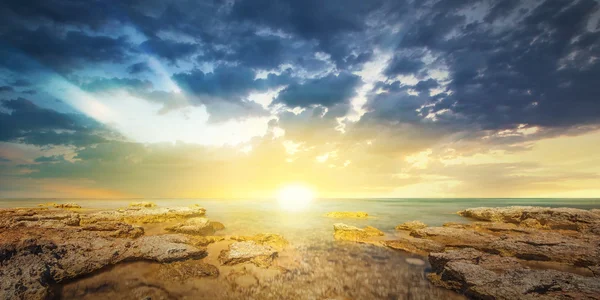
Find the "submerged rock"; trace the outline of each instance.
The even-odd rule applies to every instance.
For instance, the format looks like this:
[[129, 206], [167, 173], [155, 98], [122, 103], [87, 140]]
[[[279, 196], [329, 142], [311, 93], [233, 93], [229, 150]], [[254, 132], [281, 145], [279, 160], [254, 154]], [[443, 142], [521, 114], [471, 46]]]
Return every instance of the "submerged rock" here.
[[275, 257], [277, 257], [278, 252], [270, 246], [260, 244], [253, 241], [245, 241], [241, 242], [236, 242], [229, 245], [229, 249], [222, 251], [219, 256], [220, 263], [224, 265], [233, 265], [248, 262], [250, 262], [260, 267], [267, 267], [271, 265]]
[[185, 261], [175, 262], [166, 264], [162, 264], [159, 272], [159, 276], [169, 281], [179, 281], [184, 282], [190, 279], [206, 277], [219, 277], [219, 271], [217, 267], [213, 265], [205, 263], [201, 261], [197, 260], [187, 260]]
[[408, 231], [425, 228], [428, 226], [424, 223], [419, 221], [410, 221], [398, 225], [394, 228], [397, 230], [403, 230]]
[[215, 231], [217, 231], [225, 229], [224, 223], [223, 225], [221, 222], [211, 221], [210, 224]]
[[368, 216], [369, 215], [365, 212], [330, 212], [325, 215], [326, 217], [335, 218], [367, 218]]
[[213, 243], [225, 240], [225, 237], [223, 236], [196, 236], [198, 237], [193, 237], [194, 245], [202, 246], [206, 246]]
[[174, 226], [169, 227], [165, 228], [165, 230], [173, 232], [188, 234], [207, 235], [214, 234], [215, 230], [211, 223], [208, 219], [204, 218], [190, 218], [183, 222]]

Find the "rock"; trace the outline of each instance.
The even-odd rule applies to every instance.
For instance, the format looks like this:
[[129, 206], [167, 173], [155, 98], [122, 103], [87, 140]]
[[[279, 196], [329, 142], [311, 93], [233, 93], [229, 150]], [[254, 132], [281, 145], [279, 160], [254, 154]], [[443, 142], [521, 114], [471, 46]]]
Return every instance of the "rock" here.
[[383, 236], [385, 235], [384, 232], [376, 228], [371, 226], [368, 226], [364, 228], [364, 232], [365, 230], [369, 236]]
[[427, 263], [421, 259], [415, 258], [406, 258], [405, 261], [409, 264], [419, 266], [423, 266]]
[[365, 212], [330, 212], [326, 214], [326, 217], [335, 218], [367, 218], [368, 216], [369, 215]]
[[142, 236], [144, 233], [144, 229], [141, 227], [123, 223], [115, 222], [98, 222], [98, 223], [82, 226], [82, 230], [89, 231], [102, 232], [106, 232], [107, 236], [125, 238], [123, 237], [136, 238]]
[[544, 270], [530, 269], [520, 264], [517, 259], [497, 256], [480, 252], [473, 249], [462, 249], [447, 252], [431, 254], [429, 260], [435, 273], [428, 276], [434, 284], [460, 292], [464, 293], [467, 297], [477, 299], [554, 299], [558, 297], [568, 299], [593, 299], [600, 295], [600, 281], [591, 277], [585, 277], [569, 273], [552, 270]]
[[288, 246], [289, 242], [282, 236], [277, 234], [267, 233], [263, 233], [252, 236], [233, 236], [229, 238], [237, 241], [252, 241], [262, 245], [267, 245], [272, 247], [278, 250], [282, 250]]
[[165, 230], [173, 232], [188, 234], [203, 235], [207, 235], [214, 234], [215, 230], [211, 223], [208, 219], [199, 217], [201, 218], [192, 218], [188, 219], [182, 223], [169, 227], [165, 228]]
[[351, 241], [358, 242], [363, 242], [368, 239], [372, 237], [379, 236], [383, 235], [383, 233], [377, 229], [372, 227], [368, 227], [364, 229], [359, 228], [354, 226], [347, 225], [342, 223], [337, 223], [333, 225], [334, 229], [334, 238], [337, 240]]
[[473, 247], [481, 249], [489, 249], [488, 244], [497, 237], [488, 233], [478, 232], [471, 229], [448, 227], [428, 227], [421, 229], [415, 230], [410, 233], [411, 236], [419, 238], [425, 238], [447, 246], [464, 247]]
[[225, 240], [225, 237], [221, 236], [199, 236], [197, 237], [193, 237], [194, 245], [201, 246], [206, 246], [213, 243]]
[[591, 209], [590, 212], [600, 215], [600, 209]]
[[524, 206], [511, 206], [513, 207], [495, 208], [484, 208], [486, 207], [468, 209], [458, 212], [461, 216], [484, 221], [511, 223], [527, 227], [557, 229], [584, 231], [591, 225], [600, 223], [600, 215], [591, 211], [572, 208], [552, 208]]
[[210, 224], [215, 231], [217, 231], [225, 229], [224, 223], [223, 225], [221, 222], [211, 221]]
[[231, 244], [227, 250], [224, 250], [220, 253], [219, 258], [220, 263], [224, 265], [233, 265], [248, 262], [250, 262], [260, 267], [267, 267], [271, 265], [274, 258], [277, 257], [278, 252], [270, 246], [264, 245], [251, 241], [244, 241], [242, 242], [236, 242]]
[[34, 209], [20, 210], [0, 210], [2, 226], [0, 226], [0, 279], [0, 299], [46, 299], [56, 297], [52, 293], [51, 285], [84, 275], [123, 261], [146, 260], [161, 262], [169, 262], [193, 258], [202, 258], [207, 254], [205, 249], [194, 246], [194, 241], [182, 235], [141, 236], [143, 232], [141, 228], [122, 223], [98, 222], [81, 226], [65, 224], [65, 220], [71, 220], [75, 216], [55, 211]]
[[383, 241], [382, 244], [390, 248], [416, 254], [425, 256], [431, 252], [436, 252], [443, 251], [445, 247], [444, 245], [430, 240], [411, 237], [407, 237], [405, 238], [399, 238], [395, 240]]
[[158, 223], [203, 216], [205, 215], [205, 209], [201, 207], [183, 207], [161, 208], [139, 208], [130, 208], [114, 211], [102, 211], [100, 212], [82, 215], [82, 224], [89, 224], [106, 221], [113, 222], [117, 221], [134, 224], [154, 223]]
[[51, 205], [55, 208], [73, 209], [77, 209], [81, 208], [81, 206], [75, 203], [71, 203], [55, 204], [55, 203]]
[[165, 279], [170, 281], [172, 280], [184, 282], [194, 278], [211, 277], [219, 277], [219, 271], [217, 267], [213, 265], [209, 264], [196, 260], [187, 260], [185, 261], [162, 264], [159, 272], [159, 276]]
[[129, 207], [134, 207], [149, 208], [156, 207], [156, 204], [152, 202], [149, 202], [144, 201], [140, 202], [131, 202], [129, 205]]
[[401, 230], [410, 231], [418, 229], [426, 228], [428, 226], [424, 223], [419, 221], [410, 221], [398, 225], [394, 228], [397, 230]]
[[548, 261], [560, 262], [583, 267], [600, 264], [600, 239], [596, 238], [582, 237], [577, 238], [566, 236], [556, 232], [540, 230], [532, 234], [507, 235], [489, 242], [489, 248], [497, 250], [504, 256], [513, 256], [525, 260]]

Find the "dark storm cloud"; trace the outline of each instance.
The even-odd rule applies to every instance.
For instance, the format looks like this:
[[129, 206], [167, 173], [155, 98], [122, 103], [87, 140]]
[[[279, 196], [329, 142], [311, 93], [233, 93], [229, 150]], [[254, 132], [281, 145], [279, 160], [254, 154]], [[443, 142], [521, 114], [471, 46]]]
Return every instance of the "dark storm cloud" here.
[[198, 45], [190, 43], [177, 42], [168, 40], [164, 40], [159, 38], [152, 38], [140, 44], [140, 49], [145, 52], [149, 54], [153, 54], [165, 59], [174, 64], [177, 60], [188, 57], [198, 50]]
[[[483, 18], [484, 22], [474, 21], [468, 24], [466, 16], [458, 11], [461, 5], [442, 10], [437, 9], [444, 1], [437, 3], [410, 27], [397, 50], [400, 53], [417, 49], [428, 49], [436, 59], [436, 63], [446, 65], [450, 73], [448, 89], [453, 93], [446, 97], [431, 98], [426, 102], [434, 104], [433, 112], [448, 108], [462, 116], [456, 123], [465, 122], [465, 126], [475, 125], [487, 129], [514, 127], [523, 123], [553, 127], [565, 127], [600, 122], [600, 86], [594, 83], [600, 76], [600, 61], [592, 58], [600, 56], [600, 31], [591, 32], [587, 30], [588, 21], [599, 5], [593, 0], [577, 1], [544, 1], [523, 16], [524, 11], [513, 1], [500, 2], [494, 5]], [[419, 76], [418, 71], [422, 66], [410, 61], [398, 64], [399, 70], [393, 71], [397, 61], [395, 58], [387, 71], [388, 75], [411, 73]], [[514, 18], [503, 25], [493, 25], [484, 23], [509, 18]], [[399, 102], [398, 109], [405, 109]]]
[[173, 75], [173, 80], [177, 82], [180, 87], [196, 96], [205, 98], [210, 101], [210, 99], [230, 101], [235, 102], [246, 96], [252, 91], [260, 91], [286, 84], [292, 79], [286, 71], [280, 75], [271, 74], [265, 79], [256, 79], [255, 73], [252, 69], [248, 68], [232, 66], [218, 66], [211, 72], [205, 73], [198, 69], [185, 73], [178, 73]]
[[369, 55], [369, 51], [360, 51], [361, 47], [354, 44], [356, 38], [367, 38], [363, 35], [368, 28], [366, 16], [377, 11], [392, 8], [400, 10], [403, 5], [398, 1], [381, 1], [377, 0], [371, 1], [349, 0], [321, 1], [317, 0], [299, 1], [288, 0], [276, 1], [263, 0], [257, 1], [243, 0], [235, 2], [231, 15], [235, 20], [242, 20], [274, 29], [280, 29], [307, 40], [317, 40], [321, 51], [328, 53], [340, 67], [347, 63], [346, 59], [352, 54], [352, 50], [359, 50], [359, 57]]
[[[439, 127], [471, 130], [512, 128], [524, 123], [549, 127], [564, 128], [600, 122], [600, 85], [595, 83], [600, 76], [600, 31], [588, 31], [588, 22], [599, 6], [595, 0], [565, 1], [421, 1], [363, 0], [303, 1], [284, 0], [194, 1], [89, 1], [85, 3], [70, 0], [22, 1], [4, 1], [0, 16], [0, 65], [15, 73], [45, 65], [64, 73], [93, 70], [100, 63], [111, 63], [121, 67], [121, 71], [107, 70], [105, 77], [78, 83], [85, 91], [101, 92], [116, 89], [124, 89], [147, 100], [165, 104], [159, 113], [187, 105], [205, 104], [212, 115], [237, 116], [264, 111], [246, 99], [250, 93], [285, 86], [274, 103], [305, 107], [319, 105], [337, 110], [353, 96], [361, 80], [349, 72], [358, 70], [381, 50], [392, 50], [391, 60], [382, 72], [392, 81], [398, 75], [414, 76], [418, 81], [415, 85], [385, 84], [386, 94], [369, 94], [366, 119], [385, 123], [397, 121], [421, 124], [427, 116], [444, 111], [449, 113], [437, 116]], [[151, 69], [146, 62], [140, 62], [139, 54], [158, 58], [168, 68], [177, 69], [171, 77], [191, 99], [154, 89]], [[256, 71], [277, 69], [288, 63], [294, 70], [256, 80]], [[6, 91], [32, 85], [43, 95], [36, 82], [18, 82], [4, 81]], [[431, 78], [432, 70], [438, 68], [448, 71], [448, 80]], [[428, 96], [432, 88], [445, 91], [435, 96]], [[53, 132], [64, 141], [63, 132]], [[203, 72], [206, 65], [215, 71]]]
[[100, 142], [105, 139], [97, 134], [107, 130], [103, 126], [92, 120], [81, 115], [60, 113], [49, 109], [41, 108], [30, 101], [22, 98], [11, 100], [5, 100], [1, 102], [1, 107], [9, 112], [0, 112], [0, 141], [20, 141], [27, 144], [31, 144], [40, 146], [47, 145], [72, 145], [79, 146], [92, 144]]
[[14, 92], [13, 91], [15, 90], [10, 86], [0, 86], [0, 93]]
[[341, 73], [338, 75], [330, 75], [320, 78], [313, 79], [301, 84], [295, 83], [290, 85], [281, 92], [275, 101], [284, 104], [289, 107], [306, 107], [312, 105], [320, 105], [326, 107], [331, 107], [338, 103], [347, 102], [356, 94], [355, 89], [359, 83], [361, 83], [360, 77], [347, 73]]
[[[124, 62], [128, 54], [130, 45], [125, 37], [93, 36], [88, 35], [80, 31], [68, 31], [63, 34], [48, 27], [40, 27], [34, 30], [22, 29], [9, 31], [0, 35], [0, 39], [9, 45], [14, 49], [36, 60], [41, 64], [54, 68], [60, 71], [67, 71], [79, 67], [83, 67], [88, 63], [95, 63], [108, 62], [119, 63]], [[11, 68], [14, 62], [6, 61], [0, 61], [6, 66]]]
[[400, 75], [404, 75], [416, 73], [426, 66], [418, 57], [411, 57], [413, 58], [395, 56], [390, 63], [384, 72], [386, 76]]
[[150, 67], [147, 63], [143, 62], [138, 62], [140, 63], [135, 63], [131, 65], [127, 68], [127, 72], [132, 75], [134, 75], [146, 72], [150, 72], [152, 71]]

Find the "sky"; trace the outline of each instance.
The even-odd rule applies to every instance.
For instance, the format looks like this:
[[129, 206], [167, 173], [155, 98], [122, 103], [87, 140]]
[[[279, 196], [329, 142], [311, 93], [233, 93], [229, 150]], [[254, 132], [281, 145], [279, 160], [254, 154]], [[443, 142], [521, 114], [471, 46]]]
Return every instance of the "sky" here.
[[310, 186], [319, 197], [600, 197], [600, 1], [522, 0], [488, 1], [388, 0], [179, 0], [91, 0], [4, 0], [0, 5], [0, 197], [104, 198], [153, 197], [270, 197], [283, 186], [294, 183]]

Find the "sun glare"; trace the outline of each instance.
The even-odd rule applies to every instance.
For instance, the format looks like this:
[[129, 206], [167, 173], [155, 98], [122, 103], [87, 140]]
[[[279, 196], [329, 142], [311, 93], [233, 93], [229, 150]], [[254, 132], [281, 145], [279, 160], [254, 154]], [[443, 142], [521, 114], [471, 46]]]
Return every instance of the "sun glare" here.
[[278, 193], [277, 200], [279, 204], [280, 208], [286, 211], [300, 211], [305, 210], [309, 206], [312, 201], [314, 197], [313, 191], [309, 188], [305, 186], [297, 184], [287, 185], [281, 188]]

